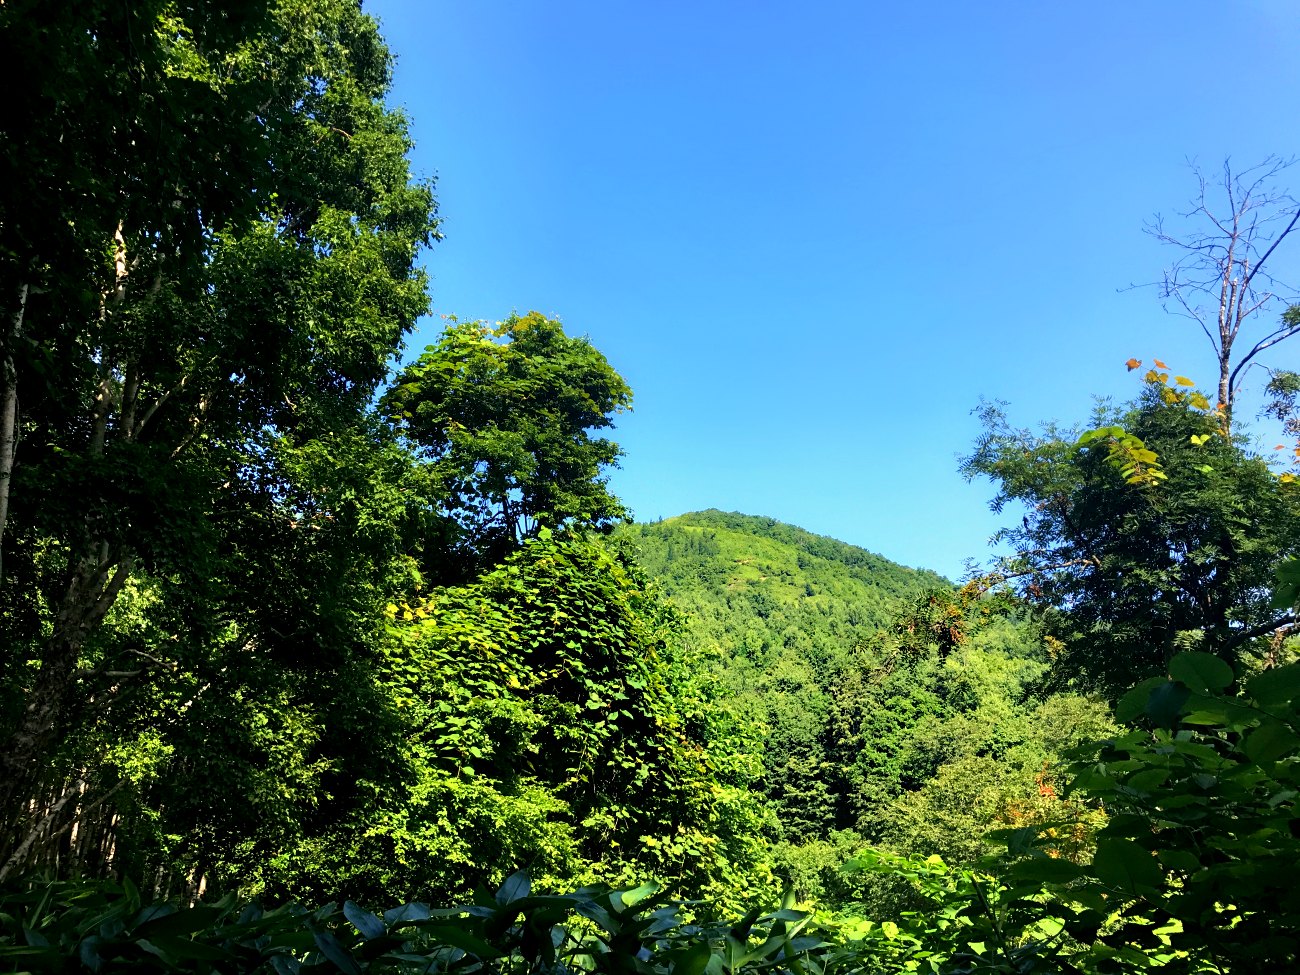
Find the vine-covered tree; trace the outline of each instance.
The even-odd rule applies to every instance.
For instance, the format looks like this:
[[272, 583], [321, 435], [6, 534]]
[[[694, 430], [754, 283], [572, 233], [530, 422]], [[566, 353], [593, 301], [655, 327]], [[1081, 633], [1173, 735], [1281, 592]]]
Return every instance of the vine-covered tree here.
[[402, 717], [409, 778], [400, 790], [377, 789], [375, 798], [309, 860], [313, 867], [290, 878], [291, 890], [331, 894], [340, 888], [375, 896], [429, 897], [498, 882], [520, 866], [545, 885], [595, 879], [634, 883], [648, 876], [671, 881], [684, 893], [711, 892], [726, 899], [769, 882], [760, 835], [766, 810], [749, 791], [758, 770], [750, 752], [755, 745], [702, 667], [699, 651], [682, 640], [682, 618], [649, 586], [635, 565], [594, 539], [561, 539], [544, 528], [504, 562], [469, 585], [437, 589], [413, 603], [395, 607], [379, 685]]

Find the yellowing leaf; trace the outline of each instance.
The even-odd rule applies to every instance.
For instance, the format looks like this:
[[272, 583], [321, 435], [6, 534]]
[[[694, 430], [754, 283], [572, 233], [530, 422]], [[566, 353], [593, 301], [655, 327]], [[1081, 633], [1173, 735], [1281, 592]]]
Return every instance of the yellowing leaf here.
[[1192, 406], [1201, 410], [1208, 410], [1210, 405], [1208, 399], [1204, 394], [1197, 392], [1193, 392], [1190, 396], [1189, 400]]
[[1188, 387], [1195, 386], [1194, 381], [1187, 377], [1183, 376], [1176, 376], [1174, 380], [1177, 385]]
[[1134, 358], [1129, 358], [1125, 363], [1127, 368], [1130, 372], [1141, 366], [1142, 364], [1141, 360]]
[[1156, 366], [1161, 369], [1168, 369], [1169, 367], [1159, 359], [1154, 359], [1153, 361]]

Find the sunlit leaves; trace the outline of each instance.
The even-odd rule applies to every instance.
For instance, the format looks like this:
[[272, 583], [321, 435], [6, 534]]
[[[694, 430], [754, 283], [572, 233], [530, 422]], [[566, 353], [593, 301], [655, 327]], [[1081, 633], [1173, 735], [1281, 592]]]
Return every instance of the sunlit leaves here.
[[1142, 440], [1119, 426], [1106, 426], [1087, 431], [1076, 442], [1076, 448], [1081, 449], [1098, 444], [1105, 446], [1109, 462], [1118, 469], [1127, 484], [1138, 486], [1151, 486], [1167, 479], [1157, 454], [1146, 446]]
[[[717, 777], [737, 761], [722, 713], [703, 715], [695, 659], [676, 644], [679, 619], [644, 588], [637, 568], [598, 545], [543, 529], [504, 564], [467, 586], [437, 589], [428, 598], [389, 605], [393, 629], [385, 683], [406, 717], [415, 744], [410, 757], [417, 783], [391, 810], [377, 812], [359, 857], [368, 872], [448, 892], [485, 877], [498, 879], [517, 863], [532, 862], [539, 877], [631, 876], [636, 869], [703, 891], [725, 876], [750, 876], [755, 865], [757, 820], [748, 812], [738, 817]], [[372, 843], [382, 837], [403, 853], [400, 866], [368, 862]], [[443, 821], [478, 824], [451, 830]]]
[[431, 501], [457, 525], [464, 556], [477, 556], [480, 569], [494, 564], [544, 526], [586, 526], [606, 529], [627, 517], [623, 506], [606, 488], [606, 472], [622, 455], [618, 445], [595, 432], [612, 427], [615, 416], [631, 407], [631, 389], [587, 339], [566, 336], [560, 323], [534, 312], [498, 323], [450, 321], [441, 339], [405, 368], [383, 400], [382, 408], [414, 450], [426, 460], [445, 489]]
[[1133, 949], [1153, 947], [1188, 971], [1290, 970], [1300, 958], [1300, 908], [1294, 896], [1294, 865], [1300, 855], [1296, 770], [1300, 744], [1300, 664], [1272, 669], [1253, 677], [1238, 695], [1227, 692], [1234, 674], [1221, 660], [1202, 653], [1175, 656], [1170, 664], [1171, 682], [1156, 678], [1127, 695], [1122, 707], [1131, 717], [1156, 728], [1150, 732], [1134, 731], [1080, 753], [1074, 768], [1074, 794], [1104, 803], [1110, 818], [1084, 877], [1067, 885], [1039, 874], [1032, 859], [1012, 867], [1010, 877], [1050, 888], [1053, 909], [1066, 919], [1080, 907], [1105, 906], [1109, 934], [1087, 951], [1122, 962], [1114, 971], [1142, 971], [1149, 956]]
[[1004, 528], [1000, 538], [1013, 541], [1019, 558], [1007, 562], [1011, 571], [1024, 574], [1023, 591], [1039, 603], [1060, 608], [1058, 635], [1066, 645], [1061, 677], [1078, 681], [1082, 672], [1122, 673], [1110, 688], [1116, 695], [1135, 680], [1164, 670], [1164, 656], [1177, 640], [1234, 659], [1252, 648], [1235, 634], [1242, 627], [1265, 626], [1272, 615], [1265, 600], [1276, 560], [1300, 546], [1300, 517], [1288, 484], [1274, 477], [1263, 462], [1223, 435], [1220, 418], [1190, 402], [1195, 393], [1156, 381], [1128, 410], [1103, 413], [1081, 434], [1066, 436], [1051, 427], [1039, 435], [1010, 427], [999, 409], [987, 410], [990, 426], [966, 470], [992, 477], [1003, 489], [994, 505], [1016, 502], [1024, 506], [1020, 519]]

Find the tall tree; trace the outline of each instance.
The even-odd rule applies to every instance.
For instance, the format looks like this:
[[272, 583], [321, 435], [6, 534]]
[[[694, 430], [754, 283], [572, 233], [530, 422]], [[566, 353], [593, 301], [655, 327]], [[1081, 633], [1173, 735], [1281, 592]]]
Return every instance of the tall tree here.
[[1078, 432], [1049, 428], [1041, 433], [1011, 427], [999, 406], [987, 405], [983, 412], [985, 431], [962, 467], [967, 477], [989, 477], [999, 489], [991, 507], [1023, 506], [1023, 516], [996, 536], [1014, 549], [1006, 569], [1033, 603], [1052, 609], [1048, 629], [1064, 642], [1057, 673], [1113, 691], [1161, 671], [1177, 649], [1197, 648], [1233, 661], [1249, 649], [1251, 639], [1289, 624], [1291, 617], [1271, 610], [1269, 590], [1277, 563], [1300, 548], [1300, 510], [1293, 488], [1222, 432], [1215, 416], [1184, 401], [1167, 402], [1168, 388], [1156, 381], [1130, 410], [1093, 419], [1103, 423], [1119, 421], [1126, 435], [1159, 460], [1162, 477], [1135, 484], [1115, 462], [1116, 456], [1100, 438], [1081, 443]]
[[605, 530], [627, 518], [626, 508], [608, 491], [605, 472], [623, 453], [615, 442], [592, 433], [612, 427], [614, 415], [631, 407], [631, 389], [587, 339], [566, 336], [560, 323], [533, 311], [525, 316], [514, 315], [495, 327], [483, 322], [452, 322], [440, 340], [403, 371], [380, 405], [394, 419], [400, 432], [432, 466], [443, 505], [460, 526], [464, 547], [484, 564], [493, 564], [543, 527], [579, 524]]
[[[132, 683], [124, 674], [193, 668], [200, 647], [255, 653], [273, 643], [265, 614], [251, 613], [256, 575], [279, 539], [329, 515], [327, 500], [305, 498], [285, 460], [344, 429], [364, 412], [402, 336], [427, 305], [417, 251], [437, 235], [431, 189], [409, 180], [405, 121], [382, 104], [392, 64], [374, 23], [355, 0], [303, 0], [180, 4], [167, 0], [54, 4], [18, 0], [0, 6], [0, 42], [18, 89], [0, 142], [0, 299], [5, 303], [3, 408], [0, 412], [0, 541], [5, 547], [2, 670], [10, 701], [0, 733], [0, 827], [16, 852], [34, 828], [26, 822], [37, 783], [50, 774], [50, 757], [92, 700], [98, 710]], [[158, 654], [119, 645], [106, 660], [92, 638], [124, 589], [135, 577], [149, 577], [167, 592], [185, 629]]]

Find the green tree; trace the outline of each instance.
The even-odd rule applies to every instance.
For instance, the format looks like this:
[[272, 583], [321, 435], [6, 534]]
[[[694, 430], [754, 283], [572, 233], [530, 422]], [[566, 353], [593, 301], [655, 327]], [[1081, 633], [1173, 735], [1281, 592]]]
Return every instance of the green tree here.
[[681, 620], [647, 585], [635, 566], [595, 541], [557, 538], [545, 528], [500, 566], [469, 585], [436, 589], [423, 599], [392, 608], [394, 619], [381, 685], [402, 718], [408, 776], [398, 787], [377, 785], [374, 801], [298, 855], [284, 880], [295, 893], [345, 891], [375, 897], [454, 895], [523, 867], [547, 886], [578, 881], [672, 881], [683, 894], [710, 892], [729, 901], [768, 881], [759, 834], [764, 812], [748, 790], [757, 771], [748, 751], [753, 745], [708, 678], [699, 655], [681, 640]]
[[[304, 461], [357, 426], [397, 346], [427, 303], [416, 254], [436, 233], [431, 190], [409, 180], [405, 121], [382, 105], [392, 63], [373, 22], [354, 0], [284, 0], [216, 6], [167, 2], [46, 4], [21, 1], [0, 6], [0, 42], [21, 80], [0, 153], [0, 298], [7, 307], [3, 346], [5, 402], [22, 405], [0, 437], [0, 541], [5, 548], [0, 673], [6, 691], [0, 747], [0, 829], [14, 855], [57, 825], [47, 815], [92, 803], [76, 759], [78, 730], [122, 714], [123, 702], [185, 676], [228, 674], [231, 660], [315, 660], [336, 674], [364, 641], [355, 625], [369, 588], [341, 584], [358, 570], [373, 583], [383, 567], [359, 568], [345, 545], [317, 561], [329, 525], [349, 520]], [[340, 601], [319, 617], [267, 595], [311, 590], [295, 567]], [[128, 590], [142, 595], [109, 633], [102, 624]]]
[[463, 556], [477, 554], [481, 565], [492, 565], [542, 528], [574, 524], [606, 529], [627, 518], [626, 508], [607, 489], [605, 472], [622, 454], [617, 444], [592, 432], [612, 427], [614, 415], [630, 408], [632, 395], [626, 383], [587, 339], [566, 337], [560, 323], [535, 313], [511, 317], [494, 328], [483, 322], [452, 322], [440, 341], [404, 370], [381, 403], [403, 435], [431, 465], [442, 489], [438, 502], [460, 525]]
[[1124, 414], [1103, 413], [1094, 419], [1099, 428], [1114, 422], [1158, 459], [1161, 474], [1142, 484], [1130, 483], [1104, 439], [1081, 445], [1078, 432], [1049, 428], [1039, 434], [1011, 427], [1000, 406], [989, 404], [982, 411], [985, 431], [962, 467], [967, 477], [988, 476], [999, 488], [991, 507], [1024, 511], [1021, 520], [998, 533], [1015, 552], [1003, 567], [1032, 602], [1049, 609], [1048, 630], [1065, 645], [1057, 661], [1056, 675], [1083, 685], [1118, 692], [1139, 679], [1160, 672], [1178, 649], [1198, 648], [1234, 662], [1251, 648], [1252, 640], [1287, 625], [1293, 617], [1269, 608], [1269, 592], [1276, 564], [1300, 546], [1300, 512], [1293, 488], [1273, 474], [1266, 463], [1223, 435], [1214, 414], [1194, 408], [1158, 381]]

